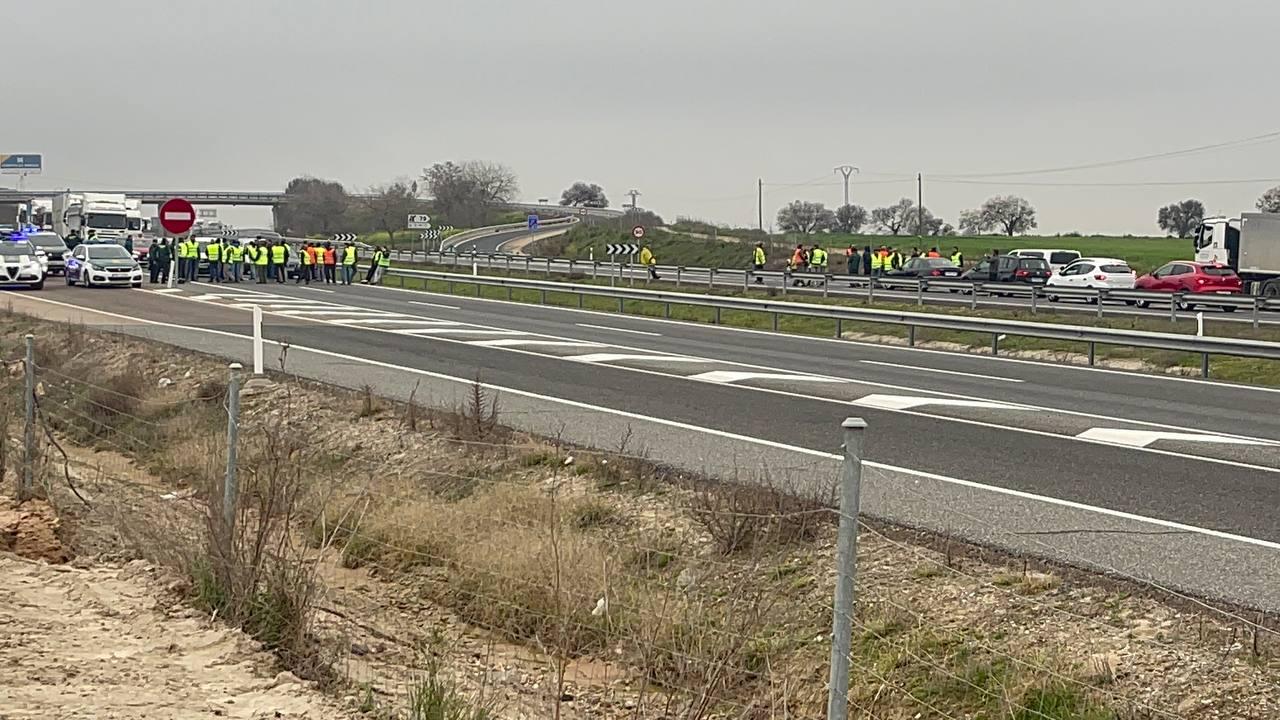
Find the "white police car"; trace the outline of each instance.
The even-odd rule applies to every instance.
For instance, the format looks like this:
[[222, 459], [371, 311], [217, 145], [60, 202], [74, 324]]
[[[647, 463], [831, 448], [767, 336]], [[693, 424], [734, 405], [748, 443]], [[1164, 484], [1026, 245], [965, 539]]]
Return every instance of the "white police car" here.
[[11, 239], [0, 242], [0, 286], [26, 286], [32, 289], [38, 290], [43, 288], [45, 272], [38, 258], [36, 249], [27, 239]]
[[122, 246], [112, 243], [78, 244], [66, 258], [66, 282], [68, 286], [79, 284], [87, 288], [98, 286], [131, 286], [139, 289], [143, 284], [143, 274], [140, 263]]

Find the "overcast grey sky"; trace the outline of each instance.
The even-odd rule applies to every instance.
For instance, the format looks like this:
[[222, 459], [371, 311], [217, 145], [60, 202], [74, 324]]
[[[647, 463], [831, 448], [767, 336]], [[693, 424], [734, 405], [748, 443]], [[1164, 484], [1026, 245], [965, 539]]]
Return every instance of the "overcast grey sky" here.
[[[1152, 233], [1158, 205], [1197, 196], [1214, 212], [1247, 211], [1269, 183], [1139, 187], [1054, 187], [1014, 182], [1162, 182], [1280, 178], [1280, 141], [1152, 162], [1061, 174], [984, 179], [993, 185], [932, 181], [928, 177], [1053, 167], [1155, 153], [1280, 130], [1278, 3], [1272, 0], [648, 0], [632, 3], [577, 0], [364, 0], [3, 0], [10, 39], [0, 92], [7, 100], [0, 132], [0, 153], [43, 152], [46, 170], [31, 187], [278, 189], [300, 173], [332, 178], [358, 190], [451, 158], [505, 162], [519, 174], [524, 198], [554, 197], [575, 179], [599, 182], [617, 205], [631, 186], [644, 193], [640, 202], [669, 218], [684, 215], [737, 224], [755, 224], [755, 178], [764, 177], [766, 224], [785, 201], [801, 197], [839, 205], [842, 193], [832, 166], [849, 161], [865, 171], [853, 189], [854, 201], [871, 207], [915, 194], [914, 181], [894, 181], [893, 174], [925, 173], [925, 203], [948, 220], [992, 194], [1011, 192], [1026, 196], [1039, 209], [1041, 230]], [[231, 216], [242, 224], [263, 220], [261, 211], [245, 210]]]

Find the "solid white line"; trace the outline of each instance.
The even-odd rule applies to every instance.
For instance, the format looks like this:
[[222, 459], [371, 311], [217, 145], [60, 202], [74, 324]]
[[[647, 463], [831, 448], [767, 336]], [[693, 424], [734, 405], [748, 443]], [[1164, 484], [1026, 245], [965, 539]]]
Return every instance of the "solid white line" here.
[[842, 379], [811, 375], [781, 373], [775, 372], [710, 371], [688, 377], [687, 379], [720, 384], [731, 384], [746, 380], [803, 381], [808, 382], [841, 383]]
[[462, 309], [458, 306], [449, 305], [420, 301], [408, 301], [409, 304], [453, 310], [459, 310]]
[[[1062, 499], [994, 486], [942, 475], [864, 460], [864, 466], [890, 472], [896, 472], [949, 484], [1108, 516], [1273, 550], [1280, 550], [1280, 543], [1154, 518]], [[647, 422], [834, 461], [843, 461], [843, 455], [835, 454], [729, 432], [541, 394], [482, 382], [478, 384], [485, 389], [513, 395]], [[320, 349], [290, 344], [290, 349], [458, 383], [468, 386], [477, 384], [475, 380]], [[144, 319], [33, 296], [31, 300], [134, 322], [185, 331], [204, 333], [250, 341], [252, 337], [230, 332]], [[265, 339], [266, 344], [281, 346], [280, 342]]]
[[430, 327], [428, 328], [384, 329], [378, 328], [360, 328], [370, 330], [379, 330], [396, 334], [420, 336], [425, 335], [432, 336], [449, 334], [458, 335], [527, 335], [521, 331], [475, 328], [439, 327]]
[[481, 340], [469, 341], [465, 344], [486, 347], [497, 347], [501, 348], [512, 347], [535, 346], [566, 347], [595, 348], [609, 347], [605, 344], [583, 341], [538, 340], [522, 339], [499, 339], [497, 340]]
[[932, 373], [971, 377], [982, 379], [993, 380], [1016, 383], [1024, 383], [1025, 381], [1021, 379], [987, 375], [956, 371], [946, 370], [924, 366], [907, 365], [899, 363], [893, 363], [880, 361], [864, 360], [859, 360], [860, 363], [897, 368], [926, 371]]
[[333, 293], [336, 291], [325, 289], [319, 288], [315, 288], [308, 286], [297, 286], [298, 289], [302, 289], [314, 292], [327, 293]]
[[619, 328], [581, 323], [575, 323], [576, 326], [586, 328], [601, 330], [605, 330], [630, 334], [649, 336], [661, 336], [661, 333], [650, 332]]
[[148, 289], [145, 291], [160, 294], [165, 294], [181, 292], [184, 290], [180, 288], [163, 288], [161, 289]]
[[624, 353], [595, 353], [573, 356], [564, 356], [565, 359], [581, 362], [594, 363], [609, 363], [623, 360], [638, 361], [707, 363], [716, 361], [693, 357], [673, 355], [634, 354]]

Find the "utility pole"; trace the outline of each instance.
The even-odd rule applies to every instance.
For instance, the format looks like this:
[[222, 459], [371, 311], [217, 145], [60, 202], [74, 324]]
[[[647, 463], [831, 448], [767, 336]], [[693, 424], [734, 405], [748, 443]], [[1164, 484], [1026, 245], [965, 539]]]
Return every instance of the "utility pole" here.
[[759, 230], [764, 231], [763, 218], [763, 182], [762, 178], [758, 178], [758, 216]]
[[918, 194], [917, 225], [917, 235], [923, 238], [925, 230], [923, 223], [924, 219], [924, 209], [922, 197], [922, 173], [917, 173]]
[[834, 172], [843, 176], [844, 186], [844, 206], [850, 205], [849, 190], [850, 176], [861, 172], [858, 167], [850, 165], [842, 165], [835, 168]]
[[623, 215], [622, 225], [622, 229], [626, 230], [625, 223], [631, 214], [637, 212], [638, 208], [636, 200], [642, 193], [635, 189], [630, 189], [625, 195], [629, 196], [631, 200], [629, 204], [624, 204], [624, 208], [628, 211]]

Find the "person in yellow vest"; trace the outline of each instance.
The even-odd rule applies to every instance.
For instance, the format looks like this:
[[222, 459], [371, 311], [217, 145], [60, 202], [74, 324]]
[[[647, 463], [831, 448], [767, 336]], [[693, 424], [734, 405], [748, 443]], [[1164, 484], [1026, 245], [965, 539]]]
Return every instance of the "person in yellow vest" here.
[[270, 274], [270, 254], [269, 249], [263, 239], [259, 237], [255, 239], [254, 251], [255, 278], [257, 283], [265, 284]]
[[764, 279], [758, 274], [764, 270], [767, 260], [765, 251], [762, 242], [757, 242], [753, 252], [752, 262], [754, 270], [757, 274], [755, 282], [760, 285]]
[[642, 247], [639, 257], [641, 265], [647, 269], [650, 280], [656, 280], [660, 279], [656, 271], [656, 258], [648, 245]]
[[357, 253], [357, 247], [353, 244], [349, 244], [341, 247], [341, 258], [343, 274], [343, 285], [351, 285], [355, 274], [358, 260]]
[[209, 267], [209, 282], [214, 283], [218, 283], [223, 282], [223, 247], [215, 236], [205, 247], [205, 260]]
[[871, 255], [871, 272], [873, 276], [879, 276], [883, 275], [885, 269], [884, 265], [887, 254], [887, 250], [882, 246]]
[[305, 242], [302, 247], [299, 256], [301, 266], [295, 277], [295, 284], [299, 284], [305, 279], [308, 286], [311, 282], [315, 267], [315, 255], [313, 247], [310, 242]]
[[953, 247], [950, 257], [951, 262], [958, 267], [962, 267], [964, 259], [963, 255], [958, 247]]
[[243, 247], [238, 240], [231, 240], [225, 251], [227, 266], [231, 281], [238, 283], [242, 281]]
[[279, 239], [270, 248], [271, 252], [270, 259], [272, 271], [274, 275], [276, 282], [281, 284], [285, 282], [287, 273], [288, 249], [283, 240]]
[[377, 259], [377, 266], [372, 279], [372, 283], [376, 285], [381, 284], [382, 281], [391, 264], [389, 251], [383, 246], [379, 246], [376, 253]]
[[243, 276], [251, 280], [256, 280], [254, 269], [254, 265], [256, 261], [256, 246], [252, 241], [243, 243], [241, 252], [243, 263]]

